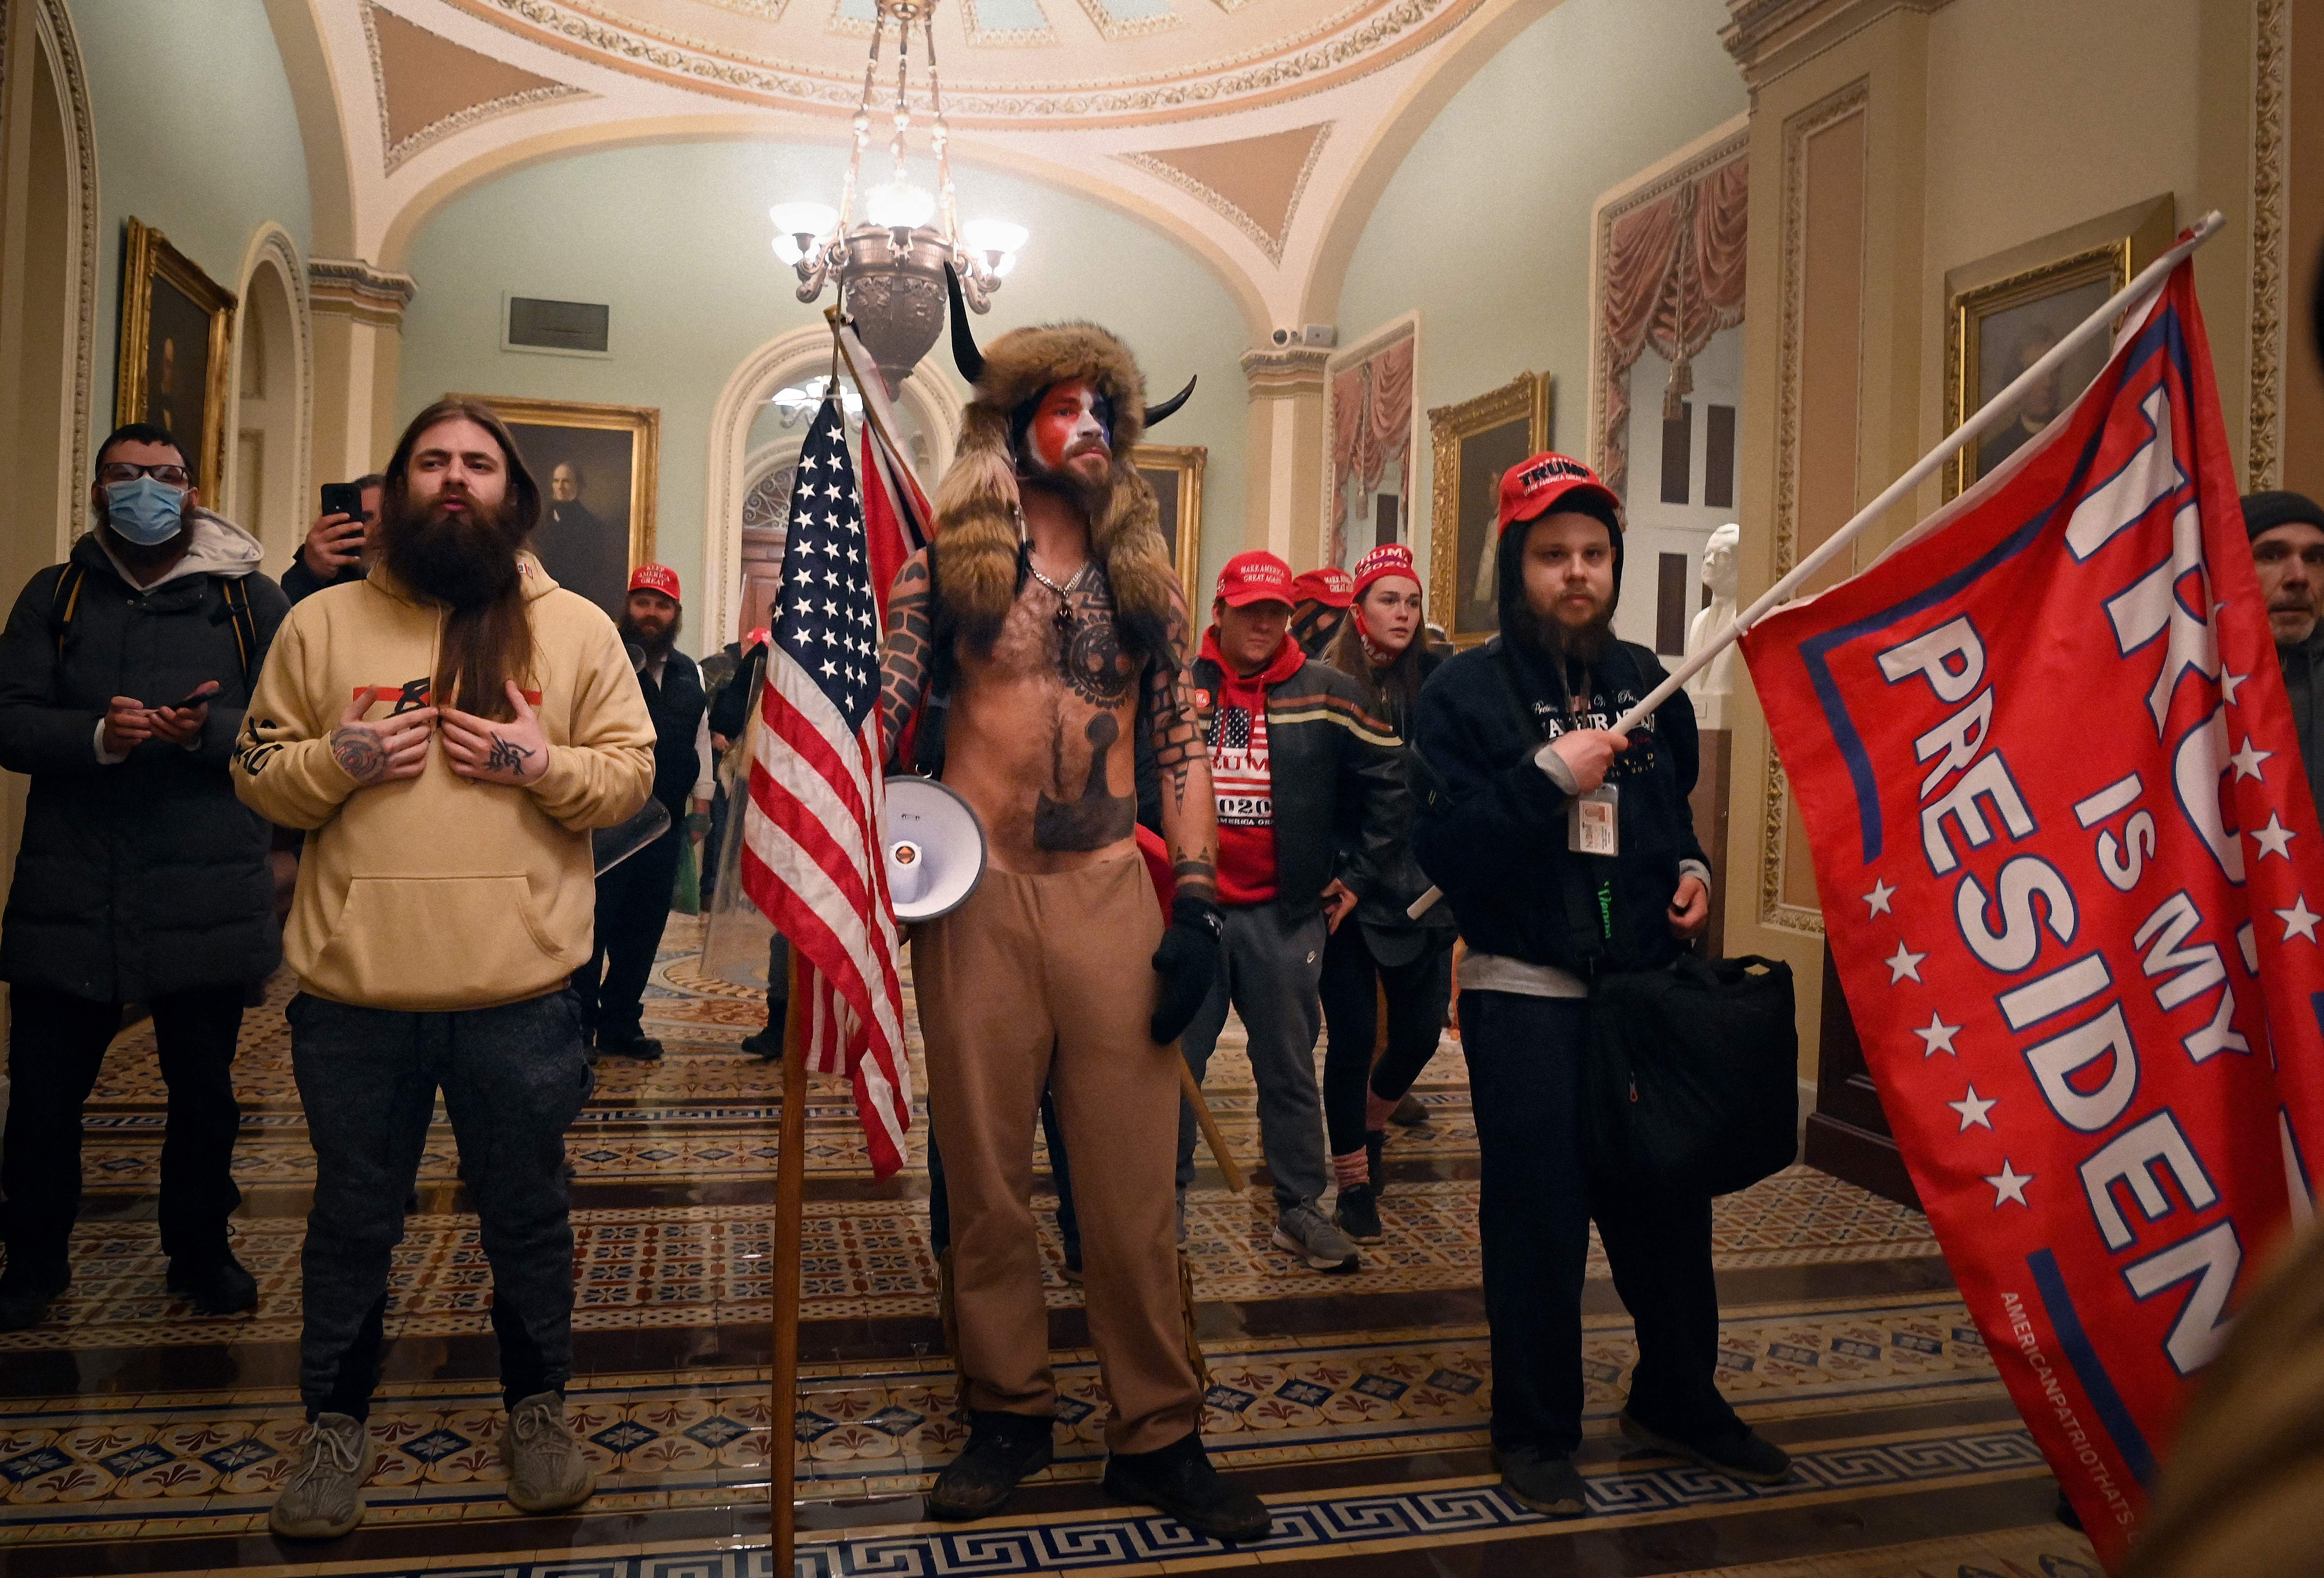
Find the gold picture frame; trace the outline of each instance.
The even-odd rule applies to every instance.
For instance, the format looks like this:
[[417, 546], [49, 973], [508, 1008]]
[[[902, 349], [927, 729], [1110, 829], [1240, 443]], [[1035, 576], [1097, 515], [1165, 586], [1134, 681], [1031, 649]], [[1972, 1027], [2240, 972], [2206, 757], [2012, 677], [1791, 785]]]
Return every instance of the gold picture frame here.
[[1130, 447], [1130, 462], [1154, 490], [1160, 508], [1160, 521], [1190, 611], [1198, 607], [1204, 480], [1207, 464], [1206, 446], [1170, 446], [1139, 443]]
[[[659, 408], [453, 392], [445, 397], [490, 406], [509, 426], [541, 493], [542, 516], [532, 547], [553, 578], [619, 617], [626, 600], [628, 577], [636, 567], [656, 556]], [[570, 470], [576, 497], [560, 500], [560, 467]]]
[[[1957, 429], [2044, 349], [2125, 286], [2135, 273], [2172, 243], [2176, 202], [2167, 194], [1949, 272], [1946, 277], [1944, 420], [1947, 432]], [[2041, 408], [2060, 412], [2086, 388], [2107, 359], [2108, 346], [2102, 339], [2087, 347], [2022, 402], [2020, 418], [1958, 453], [1944, 470], [1944, 497], [1952, 498], [2001, 463], [2046, 422]]]
[[1429, 549], [1431, 614], [1457, 648], [1482, 642], [1499, 630], [1493, 531], [1500, 476], [1510, 467], [1550, 446], [1553, 375], [1526, 372], [1506, 384], [1468, 401], [1428, 410], [1433, 464]]
[[238, 300], [169, 243], [163, 234], [132, 217], [125, 221], [115, 406], [115, 425], [143, 421], [164, 428], [188, 444], [202, 501], [214, 510], [222, 507], [226, 419], [230, 387], [233, 318]]

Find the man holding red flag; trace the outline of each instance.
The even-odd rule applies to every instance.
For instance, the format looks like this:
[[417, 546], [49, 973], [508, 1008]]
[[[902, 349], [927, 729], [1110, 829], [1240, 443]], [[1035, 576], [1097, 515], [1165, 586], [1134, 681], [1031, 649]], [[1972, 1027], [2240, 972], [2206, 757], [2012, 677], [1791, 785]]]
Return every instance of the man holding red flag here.
[[1831, 949], [1904, 1161], [2003, 1376], [2105, 1561], [2120, 1564], [2195, 1377], [2214, 1355], [2258, 1265], [2309, 1205], [2310, 1160], [2324, 1140], [2324, 939], [2319, 829], [2246, 535], [2190, 265], [2182, 263], [2081, 399], [2001, 468], [1860, 577], [1753, 625], [1745, 651], [1812, 844]]

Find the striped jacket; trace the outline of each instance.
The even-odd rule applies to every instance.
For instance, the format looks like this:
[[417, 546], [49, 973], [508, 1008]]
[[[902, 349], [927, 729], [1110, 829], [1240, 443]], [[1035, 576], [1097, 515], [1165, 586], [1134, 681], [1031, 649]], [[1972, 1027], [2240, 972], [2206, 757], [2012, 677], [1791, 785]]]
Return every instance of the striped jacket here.
[[[1267, 722], [1278, 901], [1297, 919], [1318, 909], [1323, 889], [1336, 877], [1362, 899], [1378, 885], [1397, 844], [1407, 837], [1411, 814], [1398, 739], [1365, 705], [1356, 682], [1326, 663], [1312, 658], [1268, 693]], [[1207, 746], [1216, 725], [1222, 672], [1214, 660], [1201, 656], [1190, 668], [1197, 714]]]

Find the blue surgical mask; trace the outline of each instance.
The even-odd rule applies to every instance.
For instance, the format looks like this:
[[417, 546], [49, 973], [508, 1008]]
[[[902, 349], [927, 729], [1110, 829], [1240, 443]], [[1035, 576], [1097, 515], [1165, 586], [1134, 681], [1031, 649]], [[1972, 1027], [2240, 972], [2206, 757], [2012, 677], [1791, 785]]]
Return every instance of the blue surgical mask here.
[[106, 485], [106, 523], [127, 541], [145, 548], [159, 545], [182, 531], [185, 490], [168, 486], [150, 476], [142, 476], [132, 481]]

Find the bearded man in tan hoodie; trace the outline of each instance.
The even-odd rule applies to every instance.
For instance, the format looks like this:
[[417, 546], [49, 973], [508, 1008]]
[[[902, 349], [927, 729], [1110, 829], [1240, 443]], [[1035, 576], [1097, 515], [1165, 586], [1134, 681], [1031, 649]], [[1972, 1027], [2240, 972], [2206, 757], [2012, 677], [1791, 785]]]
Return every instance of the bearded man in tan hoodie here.
[[310, 1426], [298, 1466], [270, 1514], [279, 1536], [335, 1538], [360, 1522], [373, 1447], [364, 1422], [380, 1370], [390, 1263], [440, 1085], [493, 1278], [492, 1319], [502, 1353], [510, 1500], [527, 1512], [562, 1510], [588, 1498], [595, 1478], [564, 1422], [563, 1389], [570, 1372], [573, 1246], [562, 1139], [593, 1083], [567, 977], [591, 956], [594, 900], [589, 830], [622, 823], [650, 792], [655, 734], [613, 622], [586, 599], [557, 586], [524, 545], [540, 520], [540, 494], [505, 426], [487, 408], [444, 401], [412, 420], [386, 472], [376, 560], [367, 579], [326, 588], [297, 604], [277, 635], [248, 711], [233, 771], [237, 795], [262, 817], [308, 834], [283, 951], [301, 986], [290, 1006], [294, 1070], [318, 1166], [303, 1257], [301, 1389]]

